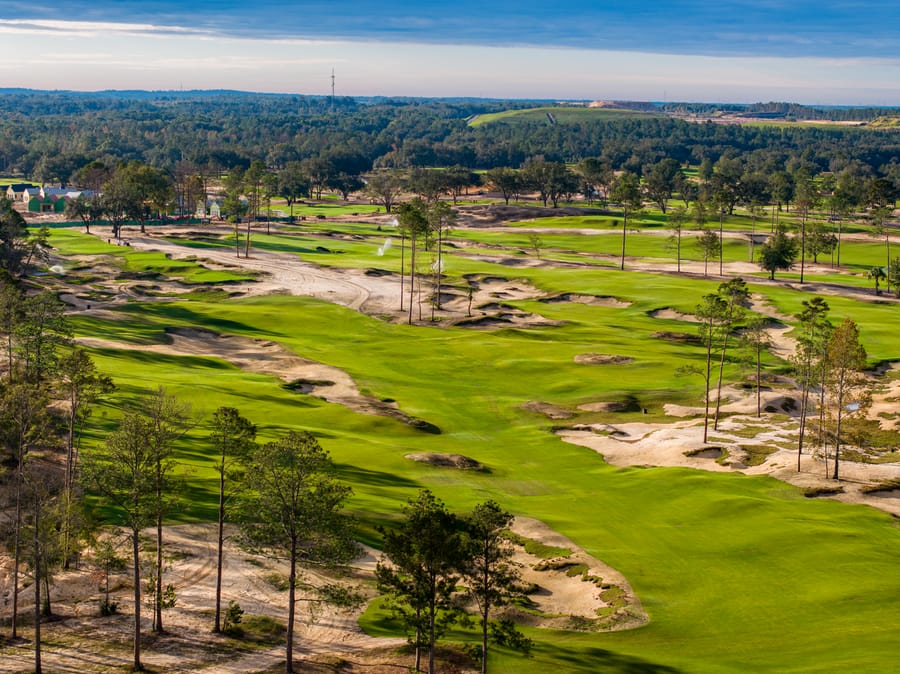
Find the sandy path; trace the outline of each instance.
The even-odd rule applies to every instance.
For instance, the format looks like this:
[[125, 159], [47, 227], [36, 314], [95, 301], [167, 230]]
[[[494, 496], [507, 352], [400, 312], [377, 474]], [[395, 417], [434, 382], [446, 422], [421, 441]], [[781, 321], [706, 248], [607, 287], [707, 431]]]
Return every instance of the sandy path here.
[[[362, 270], [324, 267], [302, 260], [298, 255], [251, 249], [250, 258], [237, 258], [231, 250], [214, 248], [200, 250], [149, 235], [139, 235], [125, 238], [131, 248], [160, 251], [174, 259], [188, 257], [197, 258], [208, 266], [235, 267], [264, 273], [264, 277], [252, 283], [228, 285], [229, 290], [250, 295], [261, 295], [279, 292], [312, 297], [337, 304], [363, 313], [396, 322], [406, 322], [408, 318], [409, 296], [409, 278], [404, 279], [403, 305], [407, 311], [400, 311], [401, 280], [399, 275], [384, 271], [369, 274]], [[501, 304], [505, 301], [542, 298], [544, 294], [523, 280], [492, 276], [476, 275], [467, 279], [472, 288], [471, 309], [467, 292], [462, 288], [446, 285], [442, 287], [442, 305], [435, 318], [445, 325], [461, 324], [473, 327], [555, 325], [553, 321]], [[431, 308], [429, 298], [432, 288], [431, 278], [420, 277], [421, 287], [413, 302], [412, 322], [419, 324], [431, 323]], [[154, 229], [160, 238], [175, 232], [182, 232], [183, 228]], [[109, 238], [109, 231], [95, 227], [92, 231], [100, 238]], [[82, 310], [85, 302], [71, 297], [69, 303]], [[231, 232], [221, 228], [209, 228], [210, 232]], [[373, 258], [373, 268], [377, 263], [377, 258]]]
[[376, 314], [394, 314], [399, 296], [399, 279], [389, 276], [369, 276], [357, 270], [333, 268], [323, 268], [303, 260], [297, 255], [258, 250], [251, 247], [250, 258], [236, 257], [233, 251], [214, 248], [199, 250], [158, 238], [145, 235], [127, 239], [131, 247], [144, 250], [157, 250], [170, 255], [174, 259], [199, 256], [224, 266], [235, 267], [267, 273], [267, 279], [261, 283], [249, 284], [257, 294], [265, 294], [279, 291], [318, 298], [356, 310]]

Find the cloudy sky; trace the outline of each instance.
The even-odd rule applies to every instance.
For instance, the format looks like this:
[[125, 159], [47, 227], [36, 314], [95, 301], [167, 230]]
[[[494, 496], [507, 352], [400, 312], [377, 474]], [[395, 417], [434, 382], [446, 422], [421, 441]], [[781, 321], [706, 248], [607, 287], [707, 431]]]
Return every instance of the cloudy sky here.
[[528, 3], [521, 0], [457, 0], [442, 3], [406, 0], [324, 2], [137, 0], [53, 2], [6, 0], [0, 23], [0, 87], [88, 90], [115, 89], [227, 89], [312, 94], [329, 93], [333, 68], [338, 95], [466, 96], [531, 98], [738, 101], [788, 100], [806, 103], [900, 105], [900, 8], [895, 1], [849, 0], [686, 0], [658, 1], [562, 0]]

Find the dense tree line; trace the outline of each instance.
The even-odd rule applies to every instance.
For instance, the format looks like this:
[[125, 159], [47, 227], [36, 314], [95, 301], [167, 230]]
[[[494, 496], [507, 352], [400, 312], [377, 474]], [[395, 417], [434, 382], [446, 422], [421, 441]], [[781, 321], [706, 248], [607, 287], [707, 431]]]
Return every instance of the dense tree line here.
[[0, 95], [0, 170], [52, 183], [69, 183], [77, 170], [96, 159], [108, 165], [137, 160], [171, 172], [181, 160], [226, 170], [238, 166], [245, 171], [257, 159], [273, 170], [283, 169], [289, 162], [350, 154], [358, 157], [364, 171], [374, 167], [448, 167], [458, 165], [470, 168], [520, 167], [532, 158], [571, 163], [599, 156], [615, 170], [626, 169], [640, 174], [643, 167], [667, 158], [686, 164], [732, 156], [749, 168], [762, 171], [792, 170], [799, 161], [818, 171], [838, 171], [853, 160], [876, 173], [898, 156], [900, 133], [888, 130], [875, 132], [852, 128], [774, 128], [687, 122], [659, 115], [576, 121], [556, 125], [518, 120], [471, 127], [467, 122], [474, 115], [528, 105], [524, 102], [405, 99], [329, 99], [312, 97], [200, 92], [194, 94], [125, 96], [22, 93]]

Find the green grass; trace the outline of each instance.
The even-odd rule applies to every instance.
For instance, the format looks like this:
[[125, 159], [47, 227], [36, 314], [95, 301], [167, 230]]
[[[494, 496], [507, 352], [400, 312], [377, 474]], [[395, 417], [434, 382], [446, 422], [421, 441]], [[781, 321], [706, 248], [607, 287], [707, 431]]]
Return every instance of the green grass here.
[[510, 110], [494, 113], [478, 115], [468, 123], [471, 127], [475, 127], [498, 122], [540, 122], [549, 123], [547, 116], [548, 112], [554, 116], [559, 124], [622, 119], [632, 117], [656, 117], [661, 115], [627, 109], [548, 106], [535, 108]]
[[37, 181], [34, 181], [19, 177], [0, 177], [0, 187], [2, 187], [5, 193], [5, 188], [12, 184], [28, 183], [37, 184]]
[[900, 117], [894, 116], [880, 116], [868, 123], [867, 126], [871, 128], [884, 129], [896, 129], [900, 128]]
[[198, 261], [186, 259], [172, 260], [163, 253], [139, 251], [126, 246], [119, 246], [107, 243], [97, 237], [81, 233], [71, 229], [51, 229], [50, 243], [59, 254], [70, 256], [105, 256], [107, 262], [119, 269], [119, 279], [137, 279], [172, 278], [188, 285], [209, 285], [253, 280], [256, 276], [250, 273], [208, 269]]
[[521, 546], [530, 554], [545, 560], [560, 557], [569, 557], [574, 553], [571, 549], [563, 547], [549, 546], [540, 542], [511, 532], [507, 532], [507, 538], [517, 545]]
[[[306, 202], [301, 204], [295, 203], [293, 207], [293, 214], [296, 220], [303, 218], [316, 218], [321, 215], [327, 217], [354, 215], [362, 215], [380, 212], [384, 211], [383, 207], [369, 204], [333, 204], [317, 202]], [[290, 216], [290, 209], [284, 200], [272, 200], [272, 211], [281, 211], [285, 217]]]
[[[871, 508], [805, 498], [801, 491], [773, 479], [668, 468], [613, 468], [592, 451], [562, 442], [551, 433], [554, 422], [521, 408], [527, 401], [540, 400], [573, 410], [585, 402], [635, 399], [655, 417], [666, 403], [698, 404], [703, 398], [699, 378], [682, 379], [673, 374], [679, 365], [703, 363], [702, 348], [654, 338], [657, 331], [697, 332], [694, 324], [650, 318], [651, 310], [668, 306], [688, 313], [718, 282], [595, 268], [509, 268], [453, 255], [448, 264], [450, 274], [493, 273], [525, 280], [549, 294], [565, 292], [614, 296], [633, 303], [626, 308], [529, 301], [517, 305], [565, 324], [551, 328], [487, 332], [390, 324], [312, 299], [276, 296], [221, 301], [216, 295], [169, 303], [134, 303], [115, 311], [118, 321], [80, 315], [74, 321], [76, 334], [144, 344], [164, 341], [166, 327], [190, 326], [279, 342], [302, 356], [345, 369], [368, 395], [396, 400], [401, 410], [439, 426], [441, 435], [421, 433], [396, 420], [361, 414], [284, 388], [275, 377], [248, 374], [221, 360], [112, 349], [92, 350], [99, 368], [117, 381], [119, 392], [93, 415], [85, 445], [88, 452], [114, 427], [123, 403], [160, 385], [191, 402], [198, 422], [176, 448], [189, 476], [190, 491], [182, 519], [213, 519], [216, 505], [216, 476], [208, 442], [208, 418], [219, 405], [234, 406], [258, 425], [263, 442], [296, 427], [310, 430], [332, 454], [340, 476], [355, 487], [349, 506], [357, 517], [357, 534], [365, 543], [379, 544], [377, 528], [397, 518], [406, 499], [425, 486], [459, 512], [491, 497], [513, 512], [542, 520], [627, 576], [652, 620], [639, 630], [604, 634], [528, 629], [537, 646], [529, 660], [501, 649], [491, 664], [494, 672], [669, 672], [822, 671], [822, 644], [829, 644], [828, 670], [887, 671], [897, 659], [900, 531], [895, 520]], [[398, 269], [399, 251], [376, 257], [384, 233], [354, 230], [368, 239], [333, 239], [326, 254], [315, 251], [322, 238], [300, 226], [298, 235], [256, 236], [254, 245], [298, 253], [305, 259]], [[833, 320], [854, 316], [871, 360], [897, 359], [895, 307], [829, 296]], [[489, 471], [452, 471], [404, 459], [412, 452], [460, 453], [480, 461]], [[809, 294], [783, 287], [752, 285], [788, 316], [796, 313]], [[578, 366], [573, 357], [589, 351], [631, 356], [633, 363], [615, 368]], [[360, 622], [371, 634], [398, 634], [390, 616], [375, 601]], [[95, 239], [63, 238], [68, 249], [103, 254]], [[653, 236], [628, 236], [638, 251], [658, 245]], [[560, 232], [560, 247], [595, 240]], [[453, 639], [476, 641], [475, 631], [457, 630]], [[600, 415], [581, 413], [570, 422], [597, 420]], [[737, 365], [728, 364], [727, 380], [741, 376]], [[611, 422], [633, 418], [625, 413], [604, 417]]]

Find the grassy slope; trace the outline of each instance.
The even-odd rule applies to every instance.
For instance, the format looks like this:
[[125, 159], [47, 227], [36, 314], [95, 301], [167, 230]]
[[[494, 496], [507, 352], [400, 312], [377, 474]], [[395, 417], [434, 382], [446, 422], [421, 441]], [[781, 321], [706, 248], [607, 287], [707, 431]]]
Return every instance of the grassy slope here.
[[[270, 377], [248, 375], [221, 361], [109, 350], [95, 352], [101, 369], [115, 374], [123, 399], [161, 384], [190, 398], [207, 416], [217, 405], [233, 404], [258, 423], [265, 438], [293, 426], [317, 433], [357, 492], [351, 504], [361, 517], [360, 535], [372, 542], [375, 521], [395, 515], [401, 503], [419, 487], [428, 486], [453, 507], [462, 509], [491, 496], [517, 512], [540, 518], [625, 573], [652, 616], [649, 627], [618, 634], [534, 633], [540, 642], [532, 660], [503, 654], [494, 672], [666, 671], [663, 666], [689, 671], [820, 671], [827, 668], [882, 672], [896, 656], [896, 599], [900, 593], [896, 567], [900, 536], [895, 521], [871, 509], [803, 499], [797, 490], [773, 480], [675, 469], [614, 469], [593, 452], [560, 442], [548, 432], [551, 422], [519, 408], [524, 401], [538, 399], [566, 406], [636, 394], [652, 409], [667, 401], [696, 402], [700, 387], [671, 375], [676, 366], [700, 357], [697, 348], [674, 345], [648, 337], [658, 329], [693, 331], [692, 326], [649, 318], [645, 312], [664, 305], [689, 310], [715, 283], [601, 270], [516, 270], [546, 290], [615, 295], [636, 302], [627, 309], [530, 303], [548, 318], [566, 317], [571, 323], [559, 328], [491, 333], [389, 325], [334, 306], [302, 298], [274, 297], [218, 303], [135, 304], [120, 311], [126, 320], [117, 323], [79, 317], [78, 333], [141, 342], [162, 339], [164, 326], [187, 325], [280, 341], [304, 356], [346, 368], [369, 394], [396, 399], [402, 408], [445, 429], [440, 437], [418, 433], [393, 420], [359, 415], [310, 397], [288, 392]], [[896, 357], [894, 308], [829, 298], [836, 316], [851, 314], [862, 324], [865, 344], [874, 359]], [[182, 458], [194, 467], [191, 517], [212, 517], [215, 477], [203, 446], [201, 425], [182, 446]], [[409, 451], [448, 451], [470, 455], [491, 467], [488, 474], [447, 472], [403, 459]], [[633, 366], [585, 367], [574, 365], [573, 356], [591, 350], [635, 356]], [[793, 314], [806, 296], [788, 289], [764, 289], [779, 308]], [[114, 423], [116, 409], [95, 415], [94, 443]], [[374, 607], [362, 622], [375, 633], [390, 625]], [[824, 668], [823, 644], [831, 648]]]
[[510, 110], [494, 113], [478, 115], [470, 122], [470, 126], [475, 127], [500, 121], [505, 122], [548, 122], [547, 113], [552, 114], [558, 123], [563, 123], [625, 118], [630, 117], [642, 117], [659, 116], [649, 113], [626, 109], [547, 106], [535, 108]]

